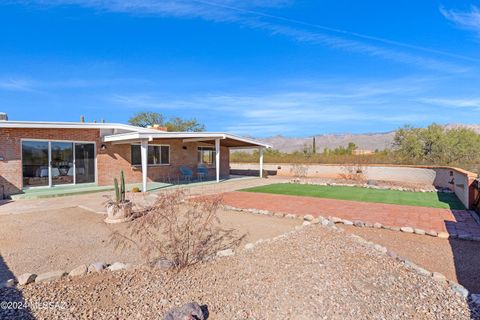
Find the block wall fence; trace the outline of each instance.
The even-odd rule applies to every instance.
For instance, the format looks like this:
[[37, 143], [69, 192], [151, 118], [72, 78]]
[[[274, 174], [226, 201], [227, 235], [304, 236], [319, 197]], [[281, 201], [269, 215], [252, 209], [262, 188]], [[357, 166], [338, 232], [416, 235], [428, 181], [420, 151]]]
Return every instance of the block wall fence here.
[[[363, 176], [368, 180], [379, 180], [397, 182], [402, 182], [436, 186], [452, 190], [467, 208], [471, 207], [475, 199], [474, 194], [473, 181], [477, 178], [477, 174], [457, 168], [452, 167], [434, 166], [382, 165], [362, 165]], [[306, 168], [306, 176], [313, 178], [323, 178], [338, 179], [350, 169], [353, 170], [358, 167], [353, 165], [317, 164], [303, 164]], [[295, 176], [294, 164], [281, 163], [277, 164], [265, 163], [264, 169], [279, 176], [286, 177], [291, 177]], [[232, 173], [238, 173], [251, 171], [254, 175], [259, 169], [258, 163], [230, 163]]]

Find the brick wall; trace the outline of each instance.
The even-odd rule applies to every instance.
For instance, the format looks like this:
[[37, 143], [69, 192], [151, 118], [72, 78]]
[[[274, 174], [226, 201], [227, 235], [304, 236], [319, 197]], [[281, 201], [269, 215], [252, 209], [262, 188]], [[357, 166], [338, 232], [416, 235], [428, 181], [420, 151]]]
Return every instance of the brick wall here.
[[[100, 137], [99, 130], [95, 129], [2, 129], [0, 131], [0, 158], [4, 158], [0, 162], [0, 197], [2, 192], [6, 195], [14, 194], [19, 192], [23, 189], [21, 154], [21, 139], [58, 140], [96, 142], [97, 164], [97, 184], [102, 185], [113, 185], [113, 178], [119, 176], [122, 169], [125, 173], [127, 183], [137, 183], [142, 181], [141, 167], [131, 166], [131, 152], [130, 145], [106, 144], [107, 149], [103, 151], [99, 149], [102, 144]], [[151, 142], [153, 144], [165, 144], [170, 145], [170, 165], [160, 166], [149, 166], [148, 171], [149, 181], [164, 181], [169, 175], [171, 179], [179, 178], [179, 166], [189, 166], [195, 173], [197, 166], [197, 146], [212, 146], [201, 143], [183, 143], [181, 139], [174, 139], [166, 140], [162, 139]], [[221, 147], [221, 177], [229, 176], [229, 151], [227, 147]], [[211, 168], [208, 172], [210, 176], [215, 177], [215, 169]]]
[[[101, 151], [97, 156], [98, 174], [98, 181], [99, 185], [111, 185], [114, 178], [120, 176], [120, 171], [124, 170], [125, 178], [127, 183], [138, 183], [142, 181], [142, 175], [141, 166], [131, 166], [131, 149], [130, 145], [124, 145], [107, 143], [107, 150]], [[179, 178], [180, 173], [178, 169], [182, 166], [186, 166], [193, 170], [195, 175], [197, 164], [197, 150], [198, 146], [212, 146], [207, 144], [197, 143], [183, 143], [181, 139], [160, 139], [149, 143], [152, 144], [161, 144], [170, 146], [170, 165], [148, 166], [148, 181], [168, 181], [169, 178], [174, 180]], [[227, 147], [221, 147], [221, 157], [220, 174], [223, 178], [229, 175], [229, 151]], [[215, 177], [215, 169], [211, 168], [209, 172], [210, 177]]]
[[2, 187], [5, 195], [15, 194], [22, 190], [23, 186], [22, 175], [21, 150], [21, 139], [65, 140], [74, 141], [97, 142], [97, 150], [100, 144], [99, 135], [99, 130], [93, 129], [8, 129], [2, 128], [0, 131], [0, 158], [5, 159], [0, 161], [0, 194]]

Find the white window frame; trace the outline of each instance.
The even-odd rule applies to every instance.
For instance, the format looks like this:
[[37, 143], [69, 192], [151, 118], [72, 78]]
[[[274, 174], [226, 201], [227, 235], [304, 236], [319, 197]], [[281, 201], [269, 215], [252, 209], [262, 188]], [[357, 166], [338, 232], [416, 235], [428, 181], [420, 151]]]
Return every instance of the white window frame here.
[[[94, 141], [86, 141], [68, 140], [46, 139], [24, 138], [20, 138], [20, 155], [22, 167], [21, 173], [22, 177], [22, 189], [29, 190], [27, 189], [48, 188], [52, 188], [65, 186], [88, 185], [97, 185], [98, 177], [97, 154], [97, 143]], [[49, 185], [45, 186], [24, 186], [23, 177], [23, 142], [29, 142], [27, 141], [40, 142], [48, 142], [48, 161]], [[73, 143], [73, 184], [66, 184], [56, 185], [52, 183], [51, 160], [51, 142], [56, 142]], [[76, 143], [83, 144], [94, 144], [94, 154], [95, 176], [95, 181], [92, 183], [76, 183], [76, 164], [75, 145]]]
[[202, 148], [210, 149], [212, 150], [208, 150], [212, 153], [212, 162], [211, 164], [207, 164], [203, 162], [203, 157], [200, 157], [200, 162], [199, 160], [198, 164], [202, 164], [208, 167], [209, 168], [214, 168], [216, 167], [215, 152], [215, 147], [207, 146], [197, 146], [197, 158], [199, 153]]
[[[150, 167], [165, 166], [170, 166], [171, 164], [171, 146], [168, 144], [148, 144], [148, 147], [156, 147], [154, 146], [161, 147], [168, 147], [168, 163], [164, 164], [160, 163], [161, 164], [146, 164]], [[131, 162], [132, 167], [140, 167], [142, 166], [141, 162], [140, 164], [133, 164], [133, 159], [131, 156]], [[130, 145], [132, 146], [141, 146], [141, 144], [137, 143], [133, 144]], [[132, 148], [130, 148], [130, 153], [132, 153]]]

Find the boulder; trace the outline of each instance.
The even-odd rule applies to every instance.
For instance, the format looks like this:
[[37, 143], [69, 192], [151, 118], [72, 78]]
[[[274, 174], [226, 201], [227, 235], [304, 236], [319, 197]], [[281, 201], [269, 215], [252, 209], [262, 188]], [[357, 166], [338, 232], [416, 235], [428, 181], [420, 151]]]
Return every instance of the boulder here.
[[378, 229], [382, 228], [382, 224], [381, 224], [377, 222], [378, 223], [374, 223], [373, 227]]
[[303, 226], [307, 226], [311, 225], [311, 222], [307, 221], [303, 221], [303, 225], [302, 223]]
[[444, 239], [448, 239], [449, 237], [449, 233], [445, 232], [439, 232], [438, 235], [438, 237]]
[[216, 253], [217, 257], [225, 257], [232, 256], [236, 253], [234, 253], [233, 249], [227, 249], [219, 251]]
[[36, 277], [35, 282], [44, 282], [56, 280], [61, 278], [67, 275], [67, 272], [66, 272], [62, 270], [56, 270], [58, 271], [53, 271], [45, 273], [40, 274]]
[[245, 249], [248, 250], [250, 250], [254, 248], [254, 244], [252, 243], [248, 243], [245, 245]]
[[426, 233], [423, 229], [415, 228], [414, 231], [415, 234], [421, 235], [425, 235]]
[[305, 221], [310, 221], [314, 220], [314, 217], [311, 215], [304, 215], [303, 218]]
[[433, 279], [435, 279], [437, 281], [445, 281], [447, 280], [445, 276], [442, 274], [438, 272], [433, 272], [432, 275]]
[[365, 225], [365, 223], [363, 221], [357, 220], [353, 222], [354, 226], [359, 227], [364, 227]]
[[346, 225], [351, 225], [349, 226], [353, 225], [353, 222], [349, 220], [348, 220], [345, 219], [341, 221], [342, 223]]
[[121, 270], [126, 269], [126, 265], [124, 263], [118, 262], [116, 262], [114, 263], [107, 268], [108, 270], [113, 271], [117, 271]]
[[18, 281], [19, 285], [25, 285], [34, 282], [37, 276], [36, 274], [26, 273], [24, 273], [18, 277]]
[[202, 309], [200, 305], [195, 302], [191, 302], [181, 307], [172, 309], [165, 314], [164, 320], [190, 320], [192, 319], [205, 320], [206, 318]]
[[331, 222], [336, 223], [341, 223], [342, 221], [342, 219], [337, 217], [331, 217], [330, 220]]
[[287, 214], [286, 216], [285, 214], [285, 218], [291, 219], [295, 219], [298, 217], [294, 214]]
[[69, 276], [75, 277], [78, 276], [85, 275], [88, 271], [88, 269], [86, 265], [81, 265], [70, 271]]
[[106, 266], [106, 264], [102, 262], [97, 262], [90, 264], [90, 266], [88, 268], [88, 273], [96, 272], [100, 272], [104, 270]]
[[415, 230], [411, 227], [402, 227], [401, 226], [400, 231], [407, 233], [413, 233], [414, 231]]
[[467, 298], [469, 294], [469, 292], [466, 288], [461, 285], [457, 283], [451, 283], [451, 287], [453, 291], [454, 291], [458, 294], [464, 298]]
[[433, 230], [429, 230], [425, 232], [425, 234], [433, 237], [437, 237], [438, 235], [439, 234], [435, 231]]

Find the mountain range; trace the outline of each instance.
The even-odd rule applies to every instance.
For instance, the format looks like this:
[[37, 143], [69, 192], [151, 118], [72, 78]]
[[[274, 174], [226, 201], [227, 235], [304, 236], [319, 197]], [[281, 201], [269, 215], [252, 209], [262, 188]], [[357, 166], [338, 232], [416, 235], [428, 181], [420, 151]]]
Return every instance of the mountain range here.
[[[332, 149], [340, 146], [345, 147], [352, 141], [360, 150], [369, 150], [373, 151], [377, 149], [380, 150], [391, 147], [396, 132], [392, 131], [391, 132], [354, 134], [349, 133], [341, 134], [331, 134], [315, 135], [317, 152], [321, 152], [324, 148], [328, 148]], [[284, 152], [302, 151], [307, 146], [312, 146], [313, 136], [307, 137], [288, 137], [280, 135], [264, 138], [257, 138], [257, 139], [270, 145], [275, 149]], [[472, 124], [449, 124], [444, 127], [448, 129], [463, 127], [472, 129], [480, 134], [480, 125]]]

